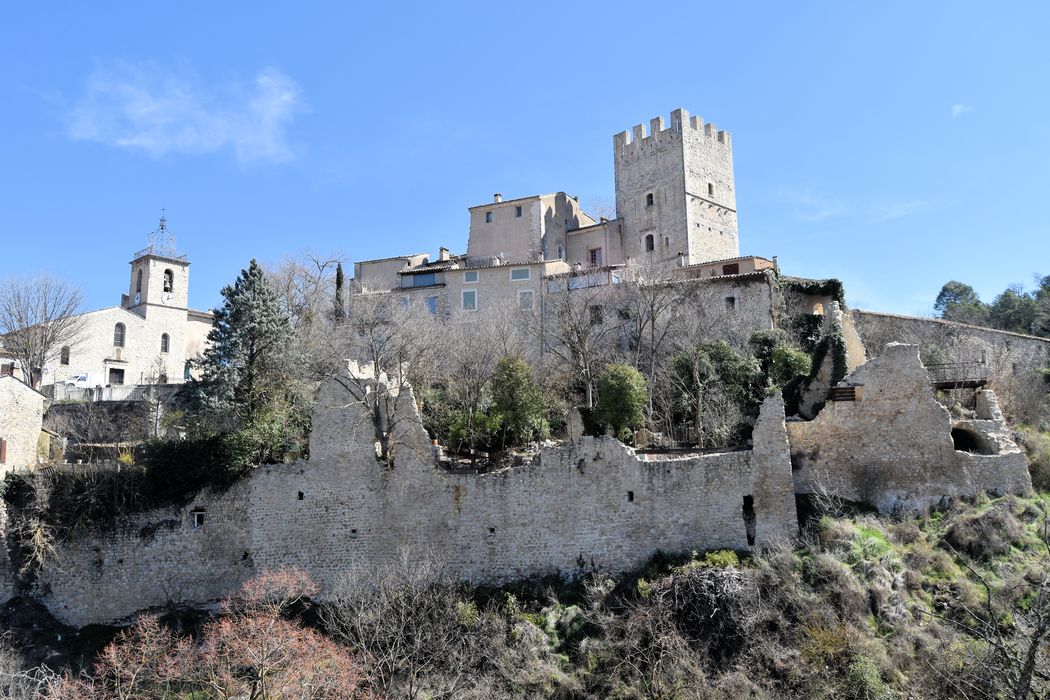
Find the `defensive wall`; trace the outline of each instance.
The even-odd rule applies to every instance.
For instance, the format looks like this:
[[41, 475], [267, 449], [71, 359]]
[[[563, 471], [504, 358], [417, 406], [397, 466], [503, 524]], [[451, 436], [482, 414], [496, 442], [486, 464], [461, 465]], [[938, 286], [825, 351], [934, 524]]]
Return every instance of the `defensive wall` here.
[[[992, 393], [979, 391], [975, 419], [955, 426], [948, 410], [935, 399], [926, 368], [921, 364], [918, 346], [891, 343], [875, 358], [848, 375], [838, 386], [842, 400], [830, 400], [811, 421], [791, 420], [787, 422], [796, 492], [830, 494], [853, 501], [868, 503], [883, 512], [917, 513], [947, 498], [975, 495], [980, 492], [1028, 494], [1032, 488], [1025, 455], [1010, 437]], [[956, 450], [952, 429], [968, 431], [979, 448], [972, 451]]]
[[103, 535], [85, 535], [59, 544], [56, 557], [40, 571], [30, 591], [64, 622], [77, 625], [125, 618], [138, 611], [170, 603], [202, 605], [234, 590], [242, 580], [266, 569], [301, 566], [328, 592], [347, 571], [395, 561], [403, 552], [444, 562], [450, 572], [472, 582], [498, 583], [558, 573], [569, 576], [596, 569], [617, 572], [641, 566], [657, 549], [672, 553], [715, 548], [746, 549], [796, 535], [797, 524], [782, 400], [778, 397], [767, 398], [754, 430], [753, 449], [661, 459], [645, 459], [612, 438], [582, 438], [565, 446], [543, 448], [530, 463], [482, 475], [449, 473], [435, 466], [434, 449], [419, 419], [400, 422], [396, 466], [387, 469], [376, 460], [370, 419], [337, 382], [324, 386], [315, 412], [310, 461], [261, 467], [222, 495], [203, 493], [185, 507], [148, 512]]

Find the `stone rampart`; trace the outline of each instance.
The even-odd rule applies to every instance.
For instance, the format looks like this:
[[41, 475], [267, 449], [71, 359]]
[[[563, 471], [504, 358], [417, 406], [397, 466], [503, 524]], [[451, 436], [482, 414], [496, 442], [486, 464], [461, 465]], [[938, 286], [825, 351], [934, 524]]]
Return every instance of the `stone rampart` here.
[[[890, 343], [881, 354], [846, 377], [840, 386], [852, 387], [856, 400], [829, 401], [812, 421], [789, 421], [787, 425], [791, 448], [796, 493], [826, 492], [875, 506], [882, 512], [919, 512], [947, 497], [971, 496], [983, 490], [998, 493], [1028, 493], [1032, 490], [1024, 454], [1010, 439], [999, 440], [993, 454], [974, 454], [956, 450], [952, 435], [953, 424], [949, 411], [935, 399], [928, 374], [920, 361], [918, 346]], [[1000, 413], [998, 420], [972, 421], [974, 429], [987, 433], [991, 444], [993, 430], [1001, 435], [1004, 429]]]
[[343, 387], [332, 381], [322, 389], [314, 419], [310, 461], [262, 467], [223, 495], [203, 494], [185, 508], [149, 512], [107, 536], [84, 536], [61, 544], [57, 558], [37, 578], [35, 594], [61, 619], [75, 625], [120, 619], [142, 610], [171, 602], [201, 605], [230, 593], [243, 579], [263, 570], [295, 565], [304, 569], [327, 591], [354, 567], [371, 567], [396, 560], [403, 552], [444, 562], [450, 572], [468, 581], [494, 583], [553, 574], [570, 576], [594, 569], [618, 572], [642, 565], [657, 549], [672, 553], [718, 548], [746, 549], [796, 535], [797, 527], [782, 400], [768, 398], [755, 428], [753, 450], [645, 461], [613, 438], [583, 438], [562, 446], [545, 448], [528, 464], [482, 475], [451, 474], [434, 466], [433, 449], [418, 418], [400, 423], [396, 466], [387, 469], [376, 460], [371, 424]]

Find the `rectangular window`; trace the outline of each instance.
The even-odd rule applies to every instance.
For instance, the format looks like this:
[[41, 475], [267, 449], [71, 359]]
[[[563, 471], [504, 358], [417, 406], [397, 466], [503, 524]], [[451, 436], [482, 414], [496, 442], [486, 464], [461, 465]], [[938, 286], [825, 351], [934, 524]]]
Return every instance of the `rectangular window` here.
[[413, 275], [412, 274], [413, 282], [412, 286], [416, 287], [433, 286], [436, 282], [436, 277], [435, 273], [426, 273]]
[[426, 298], [425, 303], [426, 310], [432, 315], [436, 315], [437, 311], [438, 303], [438, 296], [431, 296]]
[[589, 260], [590, 266], [595, 267], [600, 267], [602, 264], [602, 248], [596, 248], [589, 250]]
[[491, 211], [485, 213], [485, 219], [486, 223], [491, 223], [493, 219], [493, 215]]
[[533, 310], [533, 290], [519, 290], [518, 295], [519, 309], [524, 310]]
[[531, 272], [529, 268], [518, 268], [510, 270], [510, 279], [513, 281], [529, 280], [531, 276]]
[[726, 309], [730, 311], [735, 310], [736, 306], [736, 298], [732, 296], [726, 296], [725, 301]]
[[205, 510], [195, 510], [191, 512], [193, 526], [195, 529], [200, 528], [204, 525], [205, 519]]
[[739, 274], [739, 263], [733, 263], [731, 264], [726, 264], [722, 266], [722, 275], [734, 275]]
[[474, 283], [478, 282], [478, 270], [473, 270], [471, 271], [464, 271], [464, 283]]
[[477, 310], [477, 290], [464, 290], [462, 293], [462, 310], [474, 311]]
[[523, 213], [522, 206], [521, 207], [520, 205], [515, 207], [515, 217], [517, 218], [521, 218]]
[[123, 385], [124, 383], [125, 369], [110, 368], [108, 375], [108, 385]]

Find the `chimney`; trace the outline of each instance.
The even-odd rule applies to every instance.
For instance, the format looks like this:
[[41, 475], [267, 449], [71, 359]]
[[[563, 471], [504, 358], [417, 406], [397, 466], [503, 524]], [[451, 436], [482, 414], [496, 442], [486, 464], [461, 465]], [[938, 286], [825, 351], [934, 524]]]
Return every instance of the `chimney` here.
[[446, 261], [450, 260], [450, 250], [444, 247], [439, 247], [439, 254], [438, 261]]
[[498, 203], [502, 202], [502, 194], [500, 193], [496, 193], [493, 195], [493, 199], [494, 203]]

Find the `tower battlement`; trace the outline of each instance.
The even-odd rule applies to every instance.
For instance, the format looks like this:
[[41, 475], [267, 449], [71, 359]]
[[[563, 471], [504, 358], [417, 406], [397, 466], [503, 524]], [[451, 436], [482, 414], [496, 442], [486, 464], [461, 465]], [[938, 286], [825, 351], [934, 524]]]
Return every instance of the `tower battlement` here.
[[712, 123], [704, 123], [703, 118], [698, 116], [690, 116], [686, 110], [680, 108], [671, 112], [669, 125], [661, 115], [650, 120], [648, 134], [644, 124], [635, 125], [631, 131], [626, 130], [614, 135], [614, 151], [617, 157], [626, 157], [646, 147], [654, 146], [659, 143], [682, 138], [683, 134], [689, 134], [716, 144], [720, 144], [731, 151], [731, 136], [728, 131], [720, 130]]

